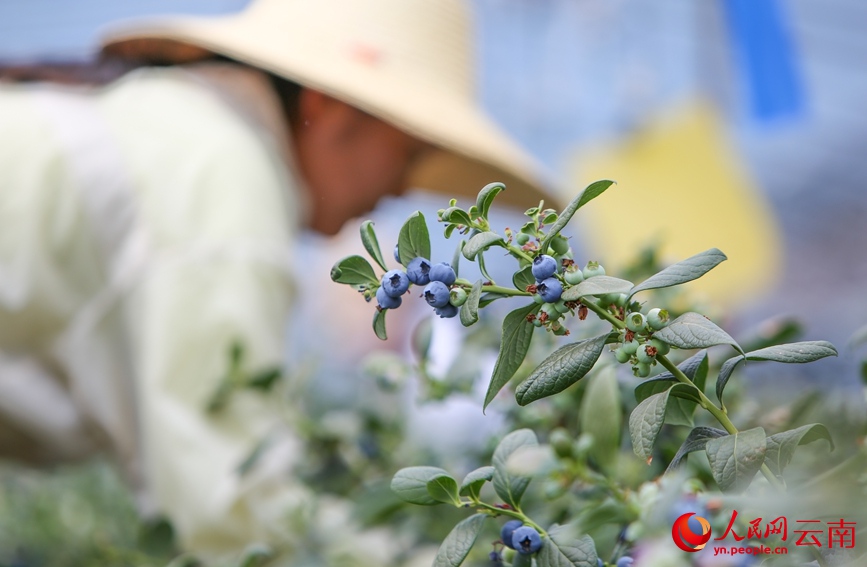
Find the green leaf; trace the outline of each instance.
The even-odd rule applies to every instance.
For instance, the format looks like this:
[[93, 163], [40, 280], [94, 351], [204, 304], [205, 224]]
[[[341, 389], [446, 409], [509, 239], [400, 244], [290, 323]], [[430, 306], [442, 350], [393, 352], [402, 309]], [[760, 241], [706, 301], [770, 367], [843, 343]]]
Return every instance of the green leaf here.
[[697, 313], [689, 312], [680, 316], [664, 328], [654, 333], [655, 337], [673, 346], [684, 349], [705, 348], [721, 344], [727, 344], [732, 346], [739, 352], [743, 352], [741, 348], [733, 338], [706, 317]]
[[532, 265], [530, 264], [513, 274], [512, 281], [515, 288], [525, 292], [527, 287], [536, 283], [534, 276], [532, 274]]
[[[682, 425], [690, 427], [694, 426], [693, 415], [697, 405], [697, 392], [686, 392], [687, 388], [681, 388], [673, 392], [667, 403], [665, 422], [674, 425]], [[644, 381], [635, 388], [635, 398], [639, 403], [652, 396], [666, 391], [680, 383], [673, 377], [658, 376]]]
[[363, 246], [369, 254], [383, 270], [388, 270], [385, 263], [374, 229], [374, 224], [372, 220], [368, 220], [363, 222], [360, 228], [360, 233]]
[[478, 314], [479, 304], [483, 282], [479, 280], [474, 283], [468, 295], [465, 303], [461, 306], [460, 313], [460, 322], [466, 327], [470, 326], [477, 322], [479, 318]]
[[773, 346], [749, 352], [744, 355], [731, 358], [724, 362], [719, 373], [716, 386], [716, 394], [721, 403], [723, 402], [723, 393], [729, 379], [738, 365], [746, 360], [755, 361], [774, 361], [784, 363], [806, 363], [830, 356], [836, 356], [837, 352], [834, 346], [826, 341], [803, 341], [805, 342], [792, 343]]
[[654, 394], [643, 400], [632, 412], [629, 419], [630, 434], [634, 452], [648, 464], [652, 462], [652, 452], [655, 441], [665, 420], [670, 396], [683, 397], [689, 397], [695, 395], [693, 387], [685, 384], [676, 384], [662, 392]]
[[720, 429], [700, 426], [693, 429], [679, 449], [672, 460], [667, 467], [666, 472], [667, 473], [675, 469], [689, 453], [697, 451], [703, 451], [708, 441], [728, 435], [726, 431]]
[[373, 269], [368, 261], [362, 257], [357, 255], [353, 255], [342, 259], [335, 263], [331, 270], [331, 277], [332, 281], [339, 283], [355, 285], [378, 285], [379, 281], [375, 274]]
[[480, 232], [469, 239], [462, 251], [463, 256], [469, 260], [474, 260], [478, 254], [486, 249], [490, 246], [499, 243], [503, 243], [503, 237], [493, 232], [488, 231], [484, 232]]
[[626, 293], [632, 288], [633, 282], [609, 276], [601, 275], [589, 278], [576, 285], [565, 290], [561, 296], [563, 300], [570, 301], [576, 301], [582, 297], [612, 293]]
[[401, 469], [394, 476], [391, 482], [391, 489], [403, 500], [410, 503], [421, 505], [435, 505], [441, 503], [432, 497], [428, 489], [428, 483], [440, 477], [451, 477], [446, 471], [438, 467], [426, 466], [416, 466]]
[[556, 222], [552, 225], [547, 234], [541, 242], [540, 249], [540, 254], [545, 254], [552, 239], [566, 226], [578, 209], [600, 195], [616, 182], [609, 180], [601, 180], [590, 184], [577, 196], [567, 205]]
[[256, 373], [251, 377], [247, 383], [247, 386], [264, 391], [270, 390], [276, 382], [282, 375], [282, 368], [278, 366], [266, 369]]
[[483, 466], [472, 471], [465, 476], [460, 486], [459, 493], [462, 496], [466, 496], [474, 499], [478, 499], [480, 494], [481, 488], [486, 481], [492, 481], [495, 468], [492, 466]]
[[598, 359], [604, 347], [608, 334], [606, 334], [567, 345], [557, 350], [549, 356], [517, 387], [516, 398], [519, 405], [524, 406], [539, 399], [561, 392], [582, 378], [591, 370]]
[[506, 189], [505, 185], [500, 182], [495, 182], [489, 184], [482, 188], [477, 197], [476, 205], [479, 211], [480, 216], [487, 219], [491, 205], [497, 195]]
[[792, 430], [781, 432], [767, 437], [767, 448], [764, 461], [775, 475], [780, 476], [791, 461], [797, 447], [822, 439], [828, 440], [830, 449], [834, 450], [834, 444], [829, 431], [824, 425], [816, 423], [802, 426]]
[[805, 341], [793, 343], [777, 345], [746, 353], [746, 359], [754, 361], [773, 361], [785, 363], [807, 363], [830, 356], [837, 356], [837, 349], [828, 341]]
[[462, 564], [478, 537], [488, 516], [484, 514], [476, 514], [463, 520], [455, 526], [445, 539], [438, 550], [434, 560], [433, 567], [457, 567]]
[[439, 502], [446, 503], [451, 503], [458, 507], [462, 505], [458, 493], [458, 488], [456, 480], [447, 474], [436, 476], [427, 482], [427, 490], [431, 498]]
[[422, 257], [429, 260], [431, 252], [429, 232], [424, 216], [421, 212], [417, 211], [411, 214], [400, 230], [398, 240], [398, 252], [402, 265], [407, 266], [411, 260], [417, 257]]
[[592, 538], [587, 535], [578, 536], [575, 529], [569, 526], [558, 526], [554, 525], [548, 531], [548, 538], [543, 539], [543, 545], [537, 555], [537, 566], [542, 567], [597, 567], [597, 552]]
[[741, 492], [747, 488], [763, 463], [766, 451], [766, 436], [764, 430], [759, 427], [707, 441], [705, 449], [711, 468], [713, 476], [722, 491]]
[[717, 380], [716, 387], [716, 394], [719, 401], [723, 404], [723, 393], [729, 379], [738, 365], [746, 360], [744, 356], [736, 356], [725, 361], [721, 367]]
[[480, 271], [483, 277], [488, 281], [493, 282], [493, 279], [487, 271], [484, 259], [483, 253], [479, 253], [476, 258], [477, 263]]
[[451, 266], [455, 272], [456, 278], [460, 277], [459, 272], [460, 259], [462, 255], [462, 251], [464, 246], [466, 242], [464, 240], [460, 240], [456, 248], [453, 255], [452, 262]]
[[381, 340], [386, 341], [387, 337], [385, 319], [387, 310], [383, 309], [376, 309], [374, 315], [372, 325], [376, 336]]
[[594, 440], [590, 453], [591, 457], [604, 468], [608, 471], [614, 465], [619, 452], [621, 431], [622, 413], [621, 393], [613, 366], [607, 366], [589, 378], [589, 382], [581, 402], [579, 417], [582, 432], [590, 433]]
[[524, 493], [531, 479], [526, 476], [511, 474], [507, 467], [507, 462], [510, 456], [520, 448], [538, 446], [538, 441], [534, 432], [529, 429], [520, 429], [510, 433], [503, 438], [495, 449], [492, 459], [494, 470], [492, 481], [493, 487], [500, 498], [506, 503], [517, 508]]
[[641, 291], [674, 286], [682, 284], [699, 278], [728, 258], [719, 249], [712, 248], [670, 266], [664, 269], [636, 286], [628, 293], [629, 297]]
[[533, 303], [524, 307], [519, 308], [509, 313], [504, 320], [502, 330], [502, 335], [498, 357], [493, 371], [492, 376], [485, 398], [483, 409], [491, 402], [502, 387], [510, 380], [522, 363], [527, 354], [535, 327], [526, 319], [529, 314], [538, 310], [540, 305]]

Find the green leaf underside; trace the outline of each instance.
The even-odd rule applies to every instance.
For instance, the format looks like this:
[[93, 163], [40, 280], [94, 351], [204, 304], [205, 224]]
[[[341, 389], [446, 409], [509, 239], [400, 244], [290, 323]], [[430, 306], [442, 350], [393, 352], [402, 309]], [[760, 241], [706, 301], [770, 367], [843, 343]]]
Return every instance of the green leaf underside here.
[[400, 230], [398, 240], [398, 251], [401, 262], [404, 266], [408, 265], [410, 261], [417, 257], [422, 257], [429, 260], [431, 252], [429, 232], [424, 216], [421, 212], [416, 211], [409, 217]]
[[434, 560], [433, 567], [457, 567], [462, 564], [478, 537], [488, 516], [484, 514], [476, 514], [459, 522], [446, 537], [438, 550]]
[[469, 226], [472, 224], [469, 216], [466, 211], [456, 207], [451, 207], [444, 212], [443, 216], [443, 220], [454, 224], [465, 226]]
[[385, 318], [386, 320], [386, 310], [376, 309], [374, 315], [372, 324], [375, 334], [379, 339], [384, 341], [387, 340], [386, 325]]
[[591, 434], [594, 442], [589, 453], [594, 460], [608, 470], [616, 464], [616, 458], [619, 451], [622, 419], [622, 407], [621, 394], [615, 371], [613, 366], [608, 366], [595, 373], [590, 377], [581, 404], [579, 419], [582, 431]]
[[466, 302], [461, 306], [460, 313], [460, 320], [463, 326], [470, 326], [478, 321], [479, 317], [478, 312], [483, 282], [479, 280], [474, 283], [468, 295]]
[[764, 461], [775, 475], [780, 476], [791, 461], [797, 447], [822, 439], [827, 440], [832, 451], [835, 447], [829, 431], [824, 425], [816, 423], [802, 426], [792, 430], [781, 432], [767, 437], [767, 447]]
[[421, 505], [433, 505], [440, 503], [430, 495], [427, 487], [428, 482], [438, 477], [449, 476], [448, 472], [438, 467], [424, 466], [402, 468], [395, 474], [391, 482], [391, 489], [403, 500], [410, 503]]
[[566, 301], [575, 301], [585, 296], [589, 296], [612, 293], [626, 293], [632, 288], [633, 282], [609, 276], [601, 275], [589, 278], [574, 286], [564, 291], [561, 298]]
[[493, 479], [494, 470], [494, 466], [483, 466], [472, 471], [465, 476], [461, 484], [459, 491], [459, 495], [478, 499], [482, 487], [484, 483]]
[[479, 253], [480, 252], [497, 243], [503, 243], [503, 237], [493, 232], [488, 231], [486, 232], [481, 232], [473, 236], [464, 247], [462, 251], [463, 256], [469, 260], [474, 260]]
[[552, 526], [548, 531], [548, 538], [543, 539], [543, 545], [538, 553], [537, 564], [541, 567], [597, 567], [597, 554], [594, 543], [591, 537], [587, 535], [577, 536], [574, 530], [567, 526]]
[[509, 313], [505, 318], [503, 323], [501, 343], [498, 356], [482, 409], [486, 408], [500, 390], [512, 377], [522, 363], [528, 351], [535, 327], [526, 320], [527, 315], [538, 310], [540, 305], [533, 303], [524, 307], [519, 308]]
[[528, 265], [513, 274], [512, 282], [515, 288], [524, 292], [528, 286], [536, 283], [533, 275], [532, 274], [532, 265]]
[[673, 346], [684, 349], [705, 348], [721, 344], [729, 344], [739, 352], [743, 352], [737, 342], [727, 333], [703, 315], [691, 311], [680, 316], [664, 328], [654, 333], [655, 337]]
[[538, 446], [538, 441], [534, 432], [529, 429], [521, 429], [510, 433], [501, 440], [494, 452], [492, 459], [492, 463], [495, 469], [492, 478], [493, 487], [498, 496], [506, 503], [516, 508], [520, 505], [520, 501], [531, 479], [525, 476], [510, 474], [506, 465], [509, 458], [514, 452], [523, 447], [533, 447]]
[[[693, 415], [697, 405], [697, 392], [687, 392], [685, 388], [673, 391], [667, 403], [665, 422], [674, 425], [682, 425], [690, 427], [694, 426]], [[654, 377], [643, 382], [635, 388], [636, 401], [640, 403], [651, 396], [665, 391], [679, 383], [675, 378]]]
[[667, 267], [636, 286], [628, 293], [630, 297], [641, 291], [679, 285], [699, 278], [728, 258], [719, 249], [712, 248], [672, 265]]
[[372, 221], [368, 220], [363, 222], [360, 228], [360, 232], [362, 243], [367, 252], [382, 269], [388, 271], [377, 238]]
[[806, 341], [777, 345], [749, 352], [744, 355], [731, 358], [724, 362], [719, 373], [716, 386], [716, 394], [720, 402], [723, 403], [723, 394], [728, 381], [738, 365], [746, 360], [753, 361], [772, 361], [784, 363], [809, 363], [830, 356], [837, 356], [837, 350], [832, 344], [826, 341]]
[[667, 467], [666, 472], [667, 473], [677, 468], [686, 456], [690, 453], [704, 450], [706, 445], [709, 440], [719, 438], [729, 434], [725, 431], [720, 429], [707, 427], [695, 427], [689, 434]]
[[542, 398], [561, 392], [582, 378], [591, 370], [598, 359], [604, 347], [608, 334], [606, 334], [567, 345], [557, 350], [549, 356], [517, 387], [516, 398], [519, 405], [523, 406]]
[[632, 412], [629, 419], [630, 434], [635, 454], [650, 465], [652, 458], [653, 445], [666, 418], [671, 395], [678, 397], [695, 395], [693, 387], [685, 384], [676, 384], [664, 391], [650, 396], [641, 402]]
[[540, 249], [541, 254], [546, 253], [551, 240], [566, 226], [578, 209], [600, 195], [616, 182], [609, 180], [601, 180], [590, 184], [566, 206], [555, 223], [550, 228], [548, 233], [541, 242]]
[[460, 499], [458, 495], [458, 486], [456, 480], [447, 474], [435, 477], [427, 482], [427, 490], [432, 499], [438, 502], [454, 504], [456, 506], [460, 506]]
[[500, 182], [495, 182], [489, 184], [482, 188], [477, 197], [476, 205], [479, 211], [480, 216], [487, 219], [491, 205], [498, 194], [506, 189], [505, 185]]
[[377, 285], [379, 281], [370, 263], [363, 257], [356, 255], [352, 255], [338, 261], [331, 269], [331, 278], [333, 282], [354, 285], [364, 284], [365, 285]]
[[723, 491], [741, 492], [747, 488], [763, 463], [766, 451], [766, 436], [764, 430], [759, 427], [707, 441], [705, 449], [714, 479]]

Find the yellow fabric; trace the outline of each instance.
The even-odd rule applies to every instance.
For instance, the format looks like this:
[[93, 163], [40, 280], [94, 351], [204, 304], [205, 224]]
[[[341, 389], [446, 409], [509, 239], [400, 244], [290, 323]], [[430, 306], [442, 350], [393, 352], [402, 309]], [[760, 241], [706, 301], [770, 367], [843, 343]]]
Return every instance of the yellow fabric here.
[[722, 303], [737, 300], [745, 294], [767, 289], [777, 275], [780, 241], [777, 223], [767, 203], [726, 139], [722, 125], [709, 106], [697, 103], [683, 106], [673, 113], [656, 118], [629, 138], [615, 145], [585, 149], [576, 155], [574, 177], [582, 187], [587, 181], [603, 178], [613, 179], [619, 182], [579, 216], [590, 254], [604, 264], [616, 268], [630, 262], [646, 243], [657, 240], [665, 262], [675, 262], [712, 247], [721, 249], [729, 259], [701, 279], [689, 284], [690, 289]]
[[[0, 86], [0, 382], [0, 418], [37, 441], [40, 460], [61, 460], [106, 451], [118, 461], [138, 490], [142, 510], [168, 516], [185, 547], [211, 558], [237, 552], [255, 540], [289, 548], [301, 544], [286, 527], [288, 516], [306, 520], [312, 496], [291, 477], [291, 468], [301, 457], [298, 444], [267, 395], [239, 391], [219, 414], [204, 410], [227, 369], [229, 345], [238, 340], [246, 349], [245, 364], [253, 370], [282, 364], [283, 336], [291, 299], [290, 253], [299, 222], [297, 187], [274, 141], [257, 130], [193, 75], [180, 69], [141, 70], [100, 91], [60, 91], [47, 87]], [[237, 470], [258, 444], [269, 434], [279, 437], [247, 475]], [[39, 372], [4, 372], [4, 361], [27, 359]], [[32, 420], [14, 412], [16, 398], [41, 407]], [[0, 451], [13, 454], [22, 446], [2, 435]], [[61, 411], [66, 419], [52, 427], [38, 423]], [[47, 381], [53, 396], [35, 397]], [[54, 445], [62, 438], [65, 451]]]

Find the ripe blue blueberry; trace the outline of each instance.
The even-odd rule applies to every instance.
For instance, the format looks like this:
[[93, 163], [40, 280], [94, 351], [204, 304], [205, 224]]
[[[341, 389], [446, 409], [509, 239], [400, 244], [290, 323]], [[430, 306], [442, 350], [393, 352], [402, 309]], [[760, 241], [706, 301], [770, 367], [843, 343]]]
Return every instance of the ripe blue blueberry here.
[[633, 558], [628, 556], [623, 556], [616, 562], [616, 567], [632, 567], [634, 563]]
[[505, 546], [511, 549], [515, 549], [512, 543], [513, 532], [522, 526], [523, 522], [519, 520], [511, 520], [506, 522], [501, 529], [500, 535], [502, 541]]
[[435, 313], [441, 318], [451, 318], [456, 316], [460, 310], [455, 306], [447, 302], [447, 304], [441, 307], [435, 308]]
[[438, 281], [443, 283], [448, 286], [451, 286], [456, 281], [456, 275], [454, 269], [447, 263], [443, 262], [432, 266], [431, 267], [429, 273], [430, 281]]
[[394, 257], [396, 262], [400, 264], [401, 262], [399, 254], [399, 246], [397, 245], [395, 245], [394, 250]]
[[436, 308], [443, 307], [449, 303], [450, 293], [449, 287], [444, 283], [437, 281], [429, 282], [424, 289], [424, 297], [428, 304]]
[[556, 278], [550, 277], [537, 284], [537, 293], [543, 298], [546, 303], [555, 303], [560, 299], [562, 292], [562, 284]]
[[418, 285], [425, 285], [429, 283], [430, 279], [429, 275], [431, 267], [430, 263], [427, 259], [420, 257], [416, 257], [407, 264], [407, 276], [412, 283]]
[[548, 255], [539, 255], [533, 261], [531, 271], [536, 280], [540, 282], [549, 278], [555, 274], [557, 270], [557, 263], [556, 259]]
[[387, 294], [384, 288], [382, 287], [377, 289], [376, 296], [377, 301], [379, 306], [384, 309], [395, 309], [401, 305], [402, 301], [401, 297], [393, 297]]
[[386, 294], [393, 298], [399, 297], [407, 291], [410, 282], [408, 276], [402, 270], [391, 270], [384, 275], [381, 281], [381, 289], [383, 289]]
[[512, 544], [514, 549], [523, 554], [531, 554], [537, 552], [542, 546], [541, 538], [538, 532], [533, 528], [529, 526], [523, 526], [514, 530], [512, 537]]
[[604, 567], [604, 563], [602, 559], [601, 558], [597, 558], [597, 567]]

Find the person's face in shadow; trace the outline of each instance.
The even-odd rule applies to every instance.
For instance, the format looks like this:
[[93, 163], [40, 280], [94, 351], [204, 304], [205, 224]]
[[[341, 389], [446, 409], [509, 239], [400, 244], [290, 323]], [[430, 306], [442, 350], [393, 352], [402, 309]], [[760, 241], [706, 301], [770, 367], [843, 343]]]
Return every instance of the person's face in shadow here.
[[399, 195], [406, 187], [407, 175], [412, 164], [422, 156], [431, 146], [376, 118], [330, 96], [306, 88], [300, 93], [299, 108], [299, 119], [294, 132], [295, 147], [301, 172], [310, 191], [311, 215], [308, 224], [314, 230], [329, 235], [337, 233], [345, 222], [372, 209], [379, 199], [387, 195]]

